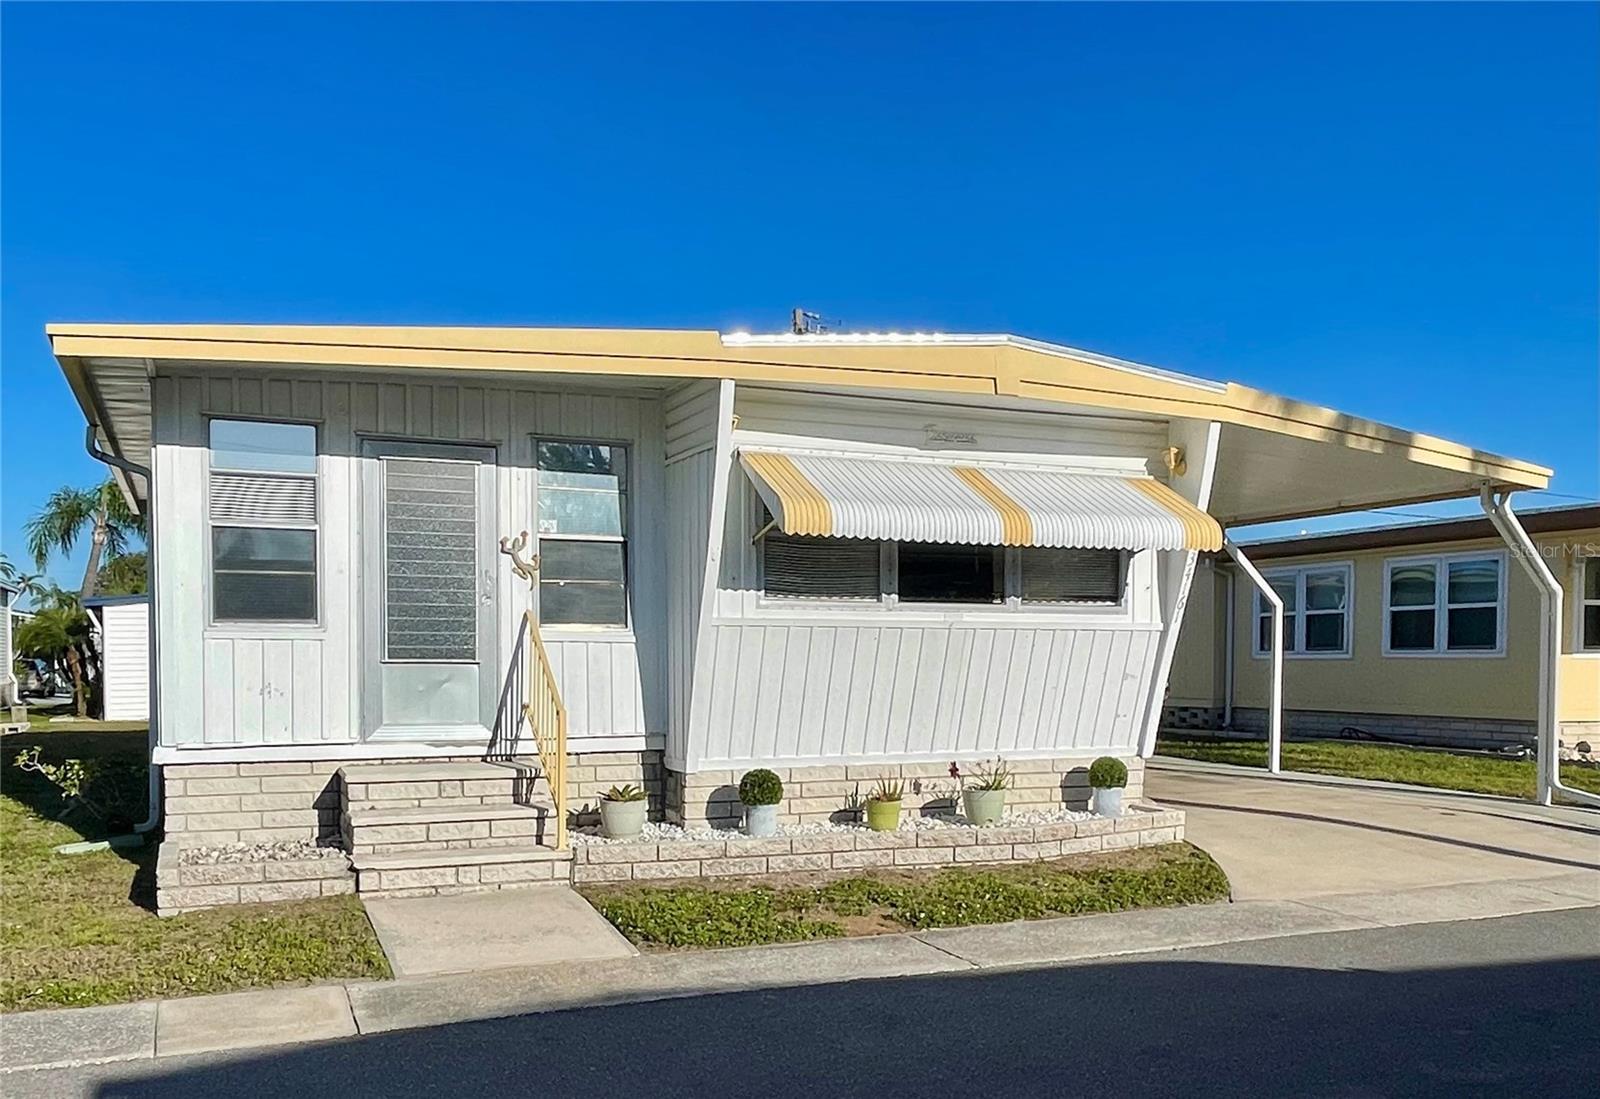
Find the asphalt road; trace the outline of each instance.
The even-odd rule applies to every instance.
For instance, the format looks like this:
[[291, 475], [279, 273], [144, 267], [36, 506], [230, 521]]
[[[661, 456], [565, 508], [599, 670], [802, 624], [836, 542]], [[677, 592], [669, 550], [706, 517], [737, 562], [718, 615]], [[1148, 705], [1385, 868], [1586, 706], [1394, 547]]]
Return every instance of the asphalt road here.
[[0, 1076], [0, 1092], [13, 1099], [29, 1096], [409, 1096], [626, 1097], [1001, 1096], [1510, 1096], [1590, 1093], [1595, 1081], [1594, 1045], [1600, 1024], [1600, 908], [1497, 919], [1303, 936], [1034, 970], [887, 980], [589, 1009], [386, 1034], [315, 1045], [221, 1057], [174, 1059]]

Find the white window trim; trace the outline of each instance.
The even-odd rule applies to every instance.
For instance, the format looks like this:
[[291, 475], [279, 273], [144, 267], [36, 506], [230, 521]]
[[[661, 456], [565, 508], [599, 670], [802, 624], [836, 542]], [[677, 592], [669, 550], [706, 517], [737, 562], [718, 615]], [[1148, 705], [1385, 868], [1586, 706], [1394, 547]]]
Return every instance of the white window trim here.
[[[1509, 585], [1508, 556], [1504, 549], [1386, 558], [1384, 562], [1383, 603], [1381, 626], [1382, 653], [1385, 657], [1431, 659], [1483, 659], [1502, 658], [1506, 655], [1507, 593]], [[1498, 563], [1498, 598], [1493, 605], [1496, 610], [1496, 643], [1493, 649], [1449, 650], [1446, 646], [1448, 618], [1448, 567], [1452, 562], [1494, 560]], [[1394, 569], [1414, 565], [1431, 565], [1435, 567], [1434, 626], [1434, 645], [1432, 649], [1392, 649], [1391, 644], [1391, 610], [1427, 610], [1426, 604], [1408, 608], [1391, 608], [1391, 576]], [[1459, 608], [1486, 607], [1491, 603], [1453, 605]]]
[[[589, 623], [552, 623], [546, 626], [539, 614], [541, 637], [547, 641], [626, 641], [634, 639], [634, 579], [637, 574], [635, 534], [638, 524], [633, 488], [635, 448], [631, 441], [613, 438], [534, 433], [530, 435], [530, 470], [533, 480], [533, 525], [536, 529], [539, 485], [538, 447], [541, 442], [584, 444], [609, 447], [623, 451], [625, 472], [621, 487], [623, 532], [620, 536], [544, 534], [535, 530], [532, 535], [536, 554], [540, 540], [547, 538], [552, 540], [621, 543], [624, 548], [624, 575], [623, 586], [626, 622], [620, 625]], [[531, 595], [536, 602], [539, 598], [540, 576]]]
[[[1284, 609], [1286, 617], [1293, 616], [1294, 634], [1291, 647], [1285, 646], [1283, 653], [1284, 659], [1305, 660], [1343, 660], [1352, 658], [1355, 590], [1353, 562], [1346, 560], [1260, 570], [1267, 581], [1289, 577], [1295, 578], [1295, 610]], [[1343, 646], [1340, 650], [1305, 651], [1306, 575], [1340, 572], [1344, 579], [1345, 591]], [[1260, 648], [1260, 619], [1271, 611], [1264, 603], [1261, 592], [1256, 589], [1253, 594], [1251, 620], [1252, 658], [1267, 659], [1271, 656], [1270, 650]], [[1320, 615], [1330, 615], [1341, 612], [1324, 610], [1315, 612]]]
[[1572, 651], [1569, 655], [1590, 659], [1600, 658], [1600, 644], [1586, 647], [1584, 641], [1584, 624], [1585, 608], [1589, 606], [1600, 606], [1600, 599], [1585, 598], [1585, 572], [1592, 561], [1595, 568], [1600, 569], [1600, 556], [1581, 553], [1574, 555], [1574, 582], [1572, 603], [1573, 611]]
[[[322, 448], [322, 423], [314, 420], [218, 412], [205, 416], [205, 483], [201, 501], [203, 536], [203, 594], [207, 634], [245, 639], [268, 639], [282, 636], [287, 632], [302, 638], [326, 635], [323, 581], [326, 575], [326, 556], [324, 484], [325, 463]], [[315, 539], [315, 616], [310, 619], [233, 619], [216, 617], [213, 532], [215, 528], [309, 530]], [[210, 510], [210, 477], [217, 472], [290, 480], [303, 480], [309, 477], [315, 482], [316, 516], [312, 523], [258, 521], [247, 524], [235, 522], [214, 522]], [[314, 468], [310, 473], [249, 469], [215, 464], [211, 441], [212, 421], [224, 421], [305, 426], [313, 429]]]

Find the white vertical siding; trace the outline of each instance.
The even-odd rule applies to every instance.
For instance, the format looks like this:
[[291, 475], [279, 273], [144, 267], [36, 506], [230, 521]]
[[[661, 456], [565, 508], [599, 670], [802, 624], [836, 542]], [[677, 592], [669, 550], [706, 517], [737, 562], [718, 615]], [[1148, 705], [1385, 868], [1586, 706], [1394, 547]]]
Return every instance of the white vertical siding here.
[[1135, 745], [1159, 629], [1014, 629], [949, 626], [785, 625], [719, 624], [710, 631], [711, 651], [703, 653], [711, 686], [705, 726], [695, 729], [704, 753], [693, 758], [695, 768], [733, 767], [762, 762], [802, 764], [833, 760], [945, 759], [995, 753], [1011, 756], [1057, 756], [1105, 750], [1129, 751]]
[[[1158, 578], [1164, 555], [1149, 551], [1136, 555], [1130, 571], [1128, 606], [1115, 613], [1009, 613], [997, 609], [849, 608], [766, 601], [760, 589], [759, 549], [751, 544], [756, 507], [745, 477], [734, 473], [714, 537], [722, 558], [708, 623], [697, 654], [687, 756], [689, 769], [740, 767], [766, 761], [799, 765], [829, 761], [941, 760], [982, 755], [1049, 757], [1135, 749], [1164, 629]], [[1018, 455], [1164, 473], [1158, 457], [1168, 438], [1165, 421], [968, 409], [909, 401], [828, 397], [745, 387], [738, 389], [738, 439], [796, 445], [848, 442], [878, 448], [924, 449], [933, 433], [972, 440], [966, 449], [981, 455]]]
[[146, 602], [102, 606], [99, 611], [103, 667], [103, 711], [106, 720], [127, 721], [143, 721], [149, 719], [149, 606]]
[[[732, 383], [694, 382], [673, 391], [664, 401], [665, 469], [667, 538], [665, 558], [667, 627], [664, 640], [667, 658], [668, 721], [667, 754], [670, 763], [682, 765], [693, 694], [696, 660], [709, 573], [714, 566], [710, 559], [711, 536], [719, 515], [719, 467], [727, 464], [726, 446], [732, 398]], [[724, 472], [720, 490], [725, 495], [726, 476]]]
[[[586, 393], [471, 379], [416, 382], [343, 375], [207, 371], [196, 367], [154, 379], [156, 551], [160, 569], [156, 612], [160, 628], [161, 744], [168, 746], [228, 746], [359, 742], [361, 736], [363, 561], [359, 527], [363, 436], [373, 435], [494, 445], [499, 455], [497, 526], [504, 535], [535, 529], [531, 439], [543, 435], [616, 442], [630, 447], [630, 553], [632, 628], [626, 631], [545, 631], [571, 712], [570, 736], [576, 751], [589, 741], [616, 749], [664, 732], [667, 721], [664, 648], [666, 571], [661, 509], [665, 493], [661, 400], [653, 395], [622, 392]], [[210, 624], [204, 507], [208, 417], [229, 415], [313, 421], [319, 427], [320, 473], [319, 561], [320, 621], [315, 625]], [[503, 556], [499, 561], [500, 648], [488, 661], [500, 676], [531, 594]]]

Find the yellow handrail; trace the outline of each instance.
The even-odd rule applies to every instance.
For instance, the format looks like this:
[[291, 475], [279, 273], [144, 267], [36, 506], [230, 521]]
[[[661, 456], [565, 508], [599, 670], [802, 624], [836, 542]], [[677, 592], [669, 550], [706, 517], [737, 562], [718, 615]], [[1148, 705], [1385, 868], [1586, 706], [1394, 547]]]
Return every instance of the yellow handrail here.
[[533, 612], [524, 612], [524, 634], [533, 641], [529, 651], [527, 695], [522, 709], [532, 733], [555, 808], [555, 850], [565, 850], [567, 845], [567, 714], [555, 675], [541, 637]]

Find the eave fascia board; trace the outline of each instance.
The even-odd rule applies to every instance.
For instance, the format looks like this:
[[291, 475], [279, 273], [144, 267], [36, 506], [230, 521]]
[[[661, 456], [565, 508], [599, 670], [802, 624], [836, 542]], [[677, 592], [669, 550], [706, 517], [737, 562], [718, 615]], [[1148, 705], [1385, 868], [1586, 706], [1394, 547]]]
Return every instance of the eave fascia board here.
[[729, 377], [741, 381], [1007, 396], [1200, 419], [1386, 454], [1401, 450], [1408, 460], [1520, 488], [1545, 489], [1553, 472], [1547, 468], [1230, 383], [1204, 383], [1125, 363], [1098, 362], [1065, 348], [996, 334], [860, 337], [794, 336], [750, 337], [689, 330], [389, 328], [329, 326], [200, 326], [55, 324], [46, 327], [58, 358], [102, 356], [334, 368], [404, 368], [647, 376], [689, 379]]

